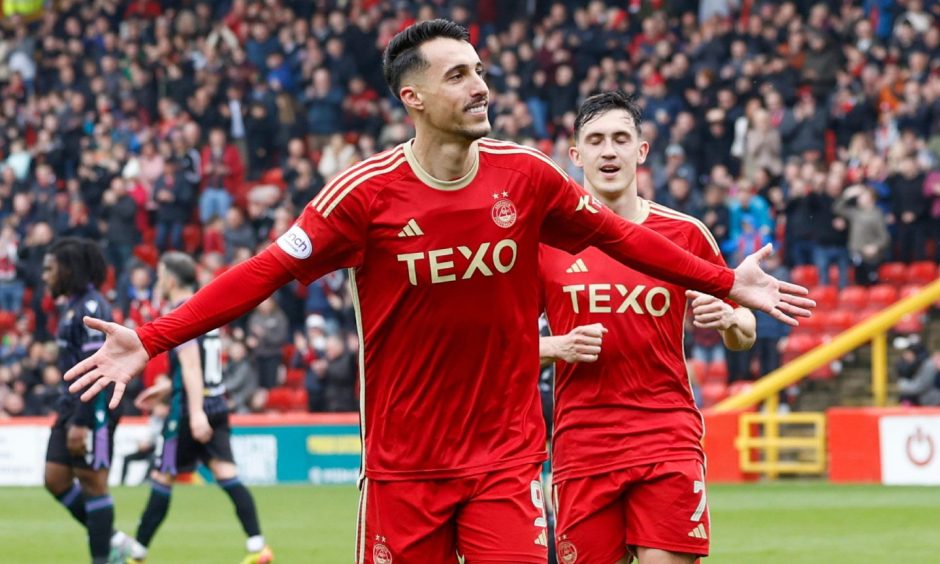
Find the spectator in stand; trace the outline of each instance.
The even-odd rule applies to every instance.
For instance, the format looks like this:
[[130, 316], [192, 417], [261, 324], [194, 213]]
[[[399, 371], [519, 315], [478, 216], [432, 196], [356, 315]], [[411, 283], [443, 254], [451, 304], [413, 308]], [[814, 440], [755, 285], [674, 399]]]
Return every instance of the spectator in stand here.
[[929, 227], [928, 231], [928, 235], [932, 240], [934, 244], [934, 262], [940, 263], [940, 170], [933, 170], [926, 176], [924, 184], [924, 195], [928, 202], [927, 223]]
[[4, 224], [0, 229], [0, 310], [19, 314], [22, 308], [24, 293], [24, 285], [17, 275], [19, 237], [14, 228], [8, 224]]
[[753, 112], [753, 123], [749, 124], [745, 139], [745, 146], [742, 161], [742, 172], [745, 177], [753, 180], [758, 169], [766, 169], [773, 176], [779, 176], [783, 171], [782, 148], [782, 143], [779, 131], [771, 125], [770, 114], [761, 107]]
[[122, 274], [127, 263], [133, 253], [133, 249], [139, 239], [139, 233], [136, 222], [137, 204], [127, 191], [125, 178], [118, 176], [112, 179], [110, 187], [102, 196], [102, 219], [101, 223], [107, 244], [105, 249], [108, 262], [113, 265], [117, 276]]
[[888, 177], [887, 182], [890, 188], [891, 198], [891, 211], [887, 218], [888, 224], [894, 224], [896, 229], [896, 246], [898, 250], [897, 258], [906, 263], [925, 258], [926, 225], [925, 221], [928, 211], [927, 201], [924, 191], [926, 175], [922, 172], [916, 159], [911, 155], [906, 155], [899, 163], [897, 173]]
[[241, 248], [254, 249], [258, 242], [256, 236], [254, 229], [245, 220], [244, 214], [240, 208], [236, 207], [232, 207], [225, 213], [225, 220], [223, 228], [224, 250], [226, 261], [231, 261], [237, 249]]
[[202, 194], [199, 199], [199, 217], [204, 224], [214, 217], [224, 217], [231, 206], [233, 197], [243, 180], [244, 168], [242, 158], [235, 146], [228, 143], [224, 130], [220, 128], [213, 128], [209, 134], [209, 142], [204, 148], [201, 155], [203, 186]]
[[357, 369], [357, 362], [355, 356], [348, 350], [343, 338], [337, 334], [332, 334], [326, 337], [324, 358], [315, 361], [315, 369], [318, 373], [323, 386], [324, 409], [328, 412], [358, 411], [358, 403], [355, 392]]
[[834, 212], [848, 221], [848, 246], [855, 268], [855, 283], [862, 285], [871, 285], [878, 281], [878, 268], [887, 254], [890, 242], [885, 215], [876, 205], [874, 190], [863, 185], [855, 185], [846, 189], [842, 195], [834, 204]]
[[814, 238], [814, 223], [817, 222], [818, 199], [816, 194], [802, 178], [796, 178], [790, 186], [785, 209], [785, 228], [788, 258], [788, 264], [795, 266], [813, 264], [816, 245]]
[[901, 403], [905, 405], [928, 406], [940, 406], [940, 353], [931, 354], [918, 341], [906, 346], [896, 364], [896, 369], [898, 376], [898, 392]]
[[257, 368], [259, 386], [266, 389], [272, 388], [278, 385], [279, 377], [279, 370], [282, 365], [282, 347], [288, 343], [289, 329], [287, 318], [272, 297], [262, 302], [249, 317], [246, 343], [251, 351], [252, 358]]
[[223, 377], [229, 409], [234, 413], [247, 413], [251, 411], [250, 405], [251, 399], [258, 387], [258, 377], [257, 372], [248, 355], [248, 350], [244, 342], [239, 340], [232, 340], [227, 348], [228, 360], [223, 370]]
[[818, 272], [820, 284], [828, 286], [831, 282], [829, 268], [833, 263], [838, 267], [838, 286], [841, 290], [848, 285], [848, 274], [850, 257], [847, 245], [848, 225], [845, 218], [834, 213], [834, 204], [841, 195], [843, 190], [843, 179], [838, 175], [830, 174], [827, 178], [824, 189], [816, 194], [817, 204], [815, 211], [816, 215], [812, 223], [813, 235], [815, 243], [813, 262]]
[[[754, 346], [750, 351], [752, 355], [756, 356], [758, 363], [758, 376], [764, 376], [781, 366], [781, 355], [787, 338], [793, 329], [789, 326], [761, 312], [755, 312], [757, 332], [757, 339]], [[765, 269], [779, 279], [789, 281], [790, 277], [789, 272], [782, 262], [780, 253], [773, 253], [766, 258], [763, 265]]]
[[156, 220], [156, 246], [162, 252], [170, 249], [179, 250], [183, 248], [182, 234], [184, 225], [192, 213], [192, 207], [195, 201], [195, 193], [194, 188], [186, 178], [185, 172], [179, 169], [177, 161], [169, 160], [165, 162], [163, 174], [155, 182], [153, 187], [156, 206], [155, 214]]

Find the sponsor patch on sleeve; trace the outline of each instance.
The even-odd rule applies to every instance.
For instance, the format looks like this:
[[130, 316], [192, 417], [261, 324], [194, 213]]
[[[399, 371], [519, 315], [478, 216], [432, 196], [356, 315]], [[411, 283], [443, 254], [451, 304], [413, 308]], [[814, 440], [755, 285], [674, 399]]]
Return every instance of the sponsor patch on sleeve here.
[[292, 257], [303, 260], [310, 257], [313, 250], [312, 242], [306, 232], [297, 225], [293, 225], [289, 230], [280, 236], [277, 240], [277, 245], [285, 252]]

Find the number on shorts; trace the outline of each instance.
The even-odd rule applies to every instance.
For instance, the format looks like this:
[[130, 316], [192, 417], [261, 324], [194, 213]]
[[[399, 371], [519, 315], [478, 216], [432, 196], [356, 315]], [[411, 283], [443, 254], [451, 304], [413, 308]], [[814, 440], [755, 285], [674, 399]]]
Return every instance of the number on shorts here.
[[209, 386], [216, 386], [222, 383], [223, 376], [222, 372], [221, 351], [221, 342], [218, 330], [214, 330], [206, 334], [203, 340], [203, 346], [205, 355], [204, 378], [205, 384]]
[[547, 521], [545, 515], [545, 507], [541, 483], [537, 480], [531, 482], [530, 487], [532, 504], [540, 511], [541, 516], [535, 519], [534, 524], [536, 527], [543, 528], [547, 528]]
[[706, 508], [706, 498], [705, 483], [702, 481], [694, 481], [694, 493], [696, 494], [701, 493], [701, 498], [695, 511], [690, 520], [695, 522], [700, 521], [703, 514]]

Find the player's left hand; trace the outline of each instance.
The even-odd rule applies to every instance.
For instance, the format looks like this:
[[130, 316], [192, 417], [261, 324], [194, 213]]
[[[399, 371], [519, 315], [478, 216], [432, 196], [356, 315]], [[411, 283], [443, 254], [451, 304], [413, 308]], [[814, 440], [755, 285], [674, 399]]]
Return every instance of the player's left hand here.
[[693, 325], [700, 329], [712, 329], [723, 331], [730, 329], [735, 324], [734, 308], [722, 300], [710, 295], [687, 289], [686, 294], [687, 299], [691, 300], [691, 305], [693, 316]]
[[777, 279], [769, 275], [761, 269], [759, 262], [768, 256], [772, 251], [772, 244], [767, 244], [760, 250], [750, 255], [734, 270], [735, 278], [729, 297], [732, 300], [745, 307], [766, 312], [777, 320], [792, 326], [800, 325], [795, 317], [811, 317], [811, 311], [817, 304], [806, 296], [809, 291], [804, 287]]
[[204, 411], [198, 411], [200, 412], [190, 414], [190, 428], [193, 438], [197, 441], [204, 444], [208, 442], [212, 437], [213, 431], [206, 415]]
[[87, 452], [87, 442], [91, 432], [90, 428], [87, 427], [74, 425], [69, 427], [67, 431], [67, 448], [72, 456], [84, 456]]

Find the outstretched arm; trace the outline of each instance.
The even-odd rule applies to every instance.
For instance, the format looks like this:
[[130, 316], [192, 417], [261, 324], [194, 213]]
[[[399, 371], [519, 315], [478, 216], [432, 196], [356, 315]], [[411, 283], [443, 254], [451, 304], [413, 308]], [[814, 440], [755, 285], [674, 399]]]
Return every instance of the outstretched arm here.
[[232, 268], [203, 288], [184, 304], [169, 314], [142, 326], [136, 332], [118, 324], [85, 317], [87, 327], [101, 331], [106, 335], [106, 342], [96, 353], [72, 367], [64, 376], [66, 380], [75, 380], [69, 388], [73, 393], [86, 389], [80, 398], [86, 402], [110, 383], [116, 383], [110, 404], [111, 409], [116, 408], [130, 379], [142, 371], [150, 357], [215, 328], [222, 326], [249, 311], [293, 277], [284, 265], [274, 257], [270, 248], [251, 259]]

